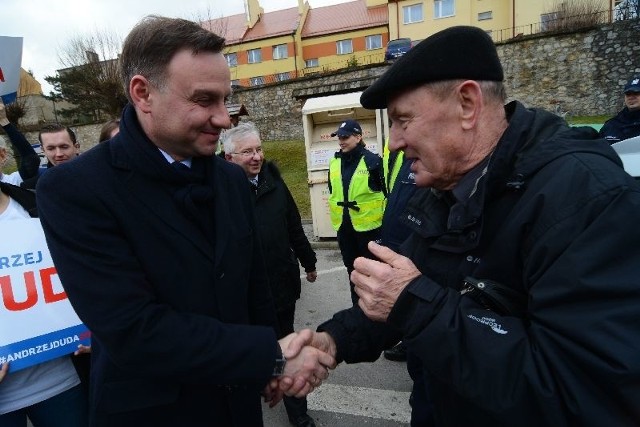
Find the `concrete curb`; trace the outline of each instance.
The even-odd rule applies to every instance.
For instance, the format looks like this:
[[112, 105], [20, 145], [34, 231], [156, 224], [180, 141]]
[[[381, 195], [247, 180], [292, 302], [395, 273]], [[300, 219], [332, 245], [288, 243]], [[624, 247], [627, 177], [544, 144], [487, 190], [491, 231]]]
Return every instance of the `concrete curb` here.
[[337, 241], [311, 241], [310, 239], [310, 244], [313, 249], [339, 249], [339, 247]]

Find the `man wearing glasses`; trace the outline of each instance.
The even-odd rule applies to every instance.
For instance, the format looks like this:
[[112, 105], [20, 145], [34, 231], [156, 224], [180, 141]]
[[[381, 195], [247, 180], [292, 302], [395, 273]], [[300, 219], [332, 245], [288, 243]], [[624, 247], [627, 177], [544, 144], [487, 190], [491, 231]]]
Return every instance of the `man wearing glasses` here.
[[[242, 167], [251, 185], [255, 198], [256, 215], [259, 219], [256, 225], [264, 256], [269, 284], [276, 308], [279, 331], [277, 336], [284, 337], [294, 331], [295, 305], [301, 294], [301, 284], [298, 260], [306, 272], [307, 282], [313, 282], [317, 279], [316, 264], [316, 255], [304, 233], [298, 208], [275, 164], [265, 161], [258, 129], [252, 122], [243, 122], [223, 134], [224, 141], [225, 159]], [[315, 427], [314, 421], [307, 413], [307, 398], [284, 397], [284, 402], [291, 425], [302, 427]]]

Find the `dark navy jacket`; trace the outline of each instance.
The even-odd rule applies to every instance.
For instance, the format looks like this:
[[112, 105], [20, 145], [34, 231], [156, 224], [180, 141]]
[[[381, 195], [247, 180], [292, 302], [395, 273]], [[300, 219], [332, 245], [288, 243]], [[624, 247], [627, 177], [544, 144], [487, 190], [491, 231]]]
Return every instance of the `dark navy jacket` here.
[[258, 219], [257, 229], [263, 249], [269, 282], [276, 308], [279, 312], [291, 308], [300, 297], [301, 289], [300, 269], [298, 265], [298, 259], [306, 272], [314, 271], [316, 267], [316, 256], [304, 232], [299, 211], [289, 190], [282, 178], [277, 168], [273, 163], [265, 162], [259, 174], [258, 186], [255, 190], [256, 202], [256, 215]]
[[636, 136], [640, 135], [640, 110], [631, 111], [626, 107], [615, 116], [607, 121], [600, 130], [600, 136], [606, 139], [611, 144]]
[[278, 352], [275, 311], [265, 275], [264, 264], [257, 240], [253, 205], [244, 172], [237, 166], [216, 157], [194, 159], [193, 169], [202, 165], [209, 179], [203, 183], [183, 184], [182, 172], [173, 169], [143, 133], [131, 106], [126, 107], [118, 136], [94, 148], [71, 162], [52, 168], [38, 180], [37, 194], [40, 217], [56, 269], [75, 311], [92, 332], [91, 425], [121, 427], [199, 425], [242, 426], [262, 425], [260, 393], [271, 377]]
[[[336, 338], [340, 359], [350, 362], [375, 359], [396, 326], [410, 351], [422, 360], [439, 426], [594, 426], [637, 426], [640, 419], [640, 285], [640, 226], [640, 187], [624, 170], [615, 152], [589, 128], [569, 128], [560, 118], [539, 110], [528, 110], [516, 102], [506, 106], [510, 123], [493, 154], [487, 172], [457, 218], [449, 218], [450, 206], [442, 195], [427, 189], [417, 191], [409, 206], [406, 219], [414, 231], [400, 251], [412, 259], [423, 275], [411, 282], [397, 300], [386, 324], [367, 321], [358, 309], [341, 312], [321, 327]], [[527, 308], [519, 315], [501, 315], [460, 292], [466, 276], [498, 282], [525, 295]]]

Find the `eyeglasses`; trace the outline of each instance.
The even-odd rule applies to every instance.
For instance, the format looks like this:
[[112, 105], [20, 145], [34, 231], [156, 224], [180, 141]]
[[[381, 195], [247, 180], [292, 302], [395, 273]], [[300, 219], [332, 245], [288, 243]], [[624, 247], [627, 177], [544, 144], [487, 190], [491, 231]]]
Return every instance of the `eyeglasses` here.
[[242, 152], [234, 152], [230, 154], [235, 154], [240, 155], [244, 157], [252, 157], [256, 154], [261, 155], [263, 154], [263, 151], [261, 147], [257, 147], [259, 148], [249, 150], [249, 149], [241, 151]]

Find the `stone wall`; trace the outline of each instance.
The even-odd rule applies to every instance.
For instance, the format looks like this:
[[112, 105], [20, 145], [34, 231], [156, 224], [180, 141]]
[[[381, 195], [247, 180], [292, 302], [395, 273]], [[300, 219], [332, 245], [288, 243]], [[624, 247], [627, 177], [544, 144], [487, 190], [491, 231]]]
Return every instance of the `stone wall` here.
[[[499, 44], [498, 51], [505, 69], [505, 82], [509, 99], [517, 99], [532, 107], [539, 107], [570, 116], [614, 115], [622, 106], [622, 87], [631, 76], [640, 73], [640, 45], [637, 41], [640, 34], [640, 20], [636, 19], [601, 26], [595, 29], [568, 34], [526, 37]], [[246, 104], [250, 119], [258, 125], [265, 140], [303, 139], [301, 110], [306, 98], [363, 90], [387, 69], [388, 65], [380, 64], [313, 77], [277, 83], [262, 87], [237, 89], [230, 102]]]
[[[519, 100], [532, 107], [540, 107], [569, 116], [614, 115], [622, 106], [622, 87], [632, 75], [640, 75], [640, 20], [636, 19], [608, 24], [595, 29], [568, 34], [526, 37], [499, 44], [498, 51], [505, 69], [505, 82], [509, 98]], [[387, 64], [365, 66], [258, 87], [237, 89], [230, 99], [230, 103], [244, 103], [250, 115], [242, 119], [254, 121], [260, 129], [264, 140], [303, 139], [301, 110], [306, 98], [365, 90], [387, 68]], [[85, 151], [97, 143], [101, 124], [74, 127], [81, 145], [81, 151]], [[37, 132], [26, 132], [27, 140], [37, 144]]]

